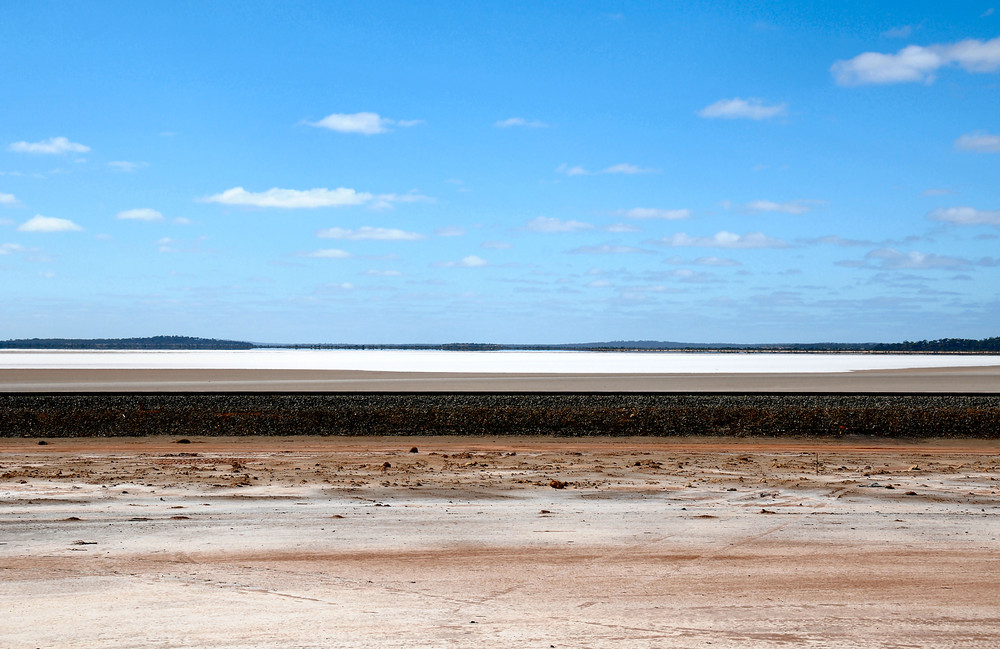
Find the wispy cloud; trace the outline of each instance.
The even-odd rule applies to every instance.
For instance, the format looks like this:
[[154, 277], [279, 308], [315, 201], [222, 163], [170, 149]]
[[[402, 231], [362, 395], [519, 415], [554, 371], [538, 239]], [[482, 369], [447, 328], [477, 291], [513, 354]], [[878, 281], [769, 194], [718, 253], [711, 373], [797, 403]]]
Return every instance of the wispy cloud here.
[[883, 32], [882, 35], [887, 38], [908, 38], [912, 33], [914, 28], [910, 25], [901, 25], [903, 26], [893, 27]]
[[823, 201], [811, 200], [799, 200], [784, 202], [781, 203], [767, 200], [758, 200], [747, 203], [744, 207], [745, 210], [753, 213], [776, 212], [797, 215], [805, 214], [813, 209], [813, 205], [821, 203]]
[[687, 209], [665, 209], [637, 207], [625, 210], [618, 210], [614, 213], [630, 219], [642, 220], [649, 219], [677, 220], [686, 219], [692, 216], [691, 210]]
[[5, 205], [9, 206], [19, 204], [14, 194], [0, 193], [0, 205]]
[[484, 249], [495, 250], [507, 250], [512, 248], [512, 245], [510, 243], [502, 241], [485, 241], [479, 246]]
[[200, 200], [204, 202], [232, 205], [260, 207], [270, 207], [287, 209], [333, 207], [363, 204], [374, 199], [372, 194], [341, 187], [336, 189], [316, 188], [308, 190], [273, 188], [263, 192], [248, 192], [242, 187], [235, 187]]
[[787, 115], [787, 104], [783, 103], [775, 104], [767, 104], [764, 100], [757, 98], [735, 98], [720, 100], [698, 111], [697, 116], [708, 119], [741, 119], [762, 120]]
[[633, 164], [627, 163], [620, 163], [606, 168], [599, 173], [608, 174], [623, 174], [628, 175], [639, 174], [652, 173], [656, 170], [649, 168], [643, 168]]
[[701, 237], [692, 237], [684, 233], [679, 233], [651, 241], [660, 245], [675, 247], [711, 247], [741, 249], [783, 248], [790, 247], [786, 241], [768, 236], [760, 232], [754, 232], [741, 235], [726, 231], [720, 231], [714, 235]]
[[953, 190], [945, 188], [929, 188], [921, 192], [921, 195], [927, 197], [949, 195], [956, 194]]
[[374, 202], [371, 206], [374, 209], [390, 209], [397, 203], [434, 203], [435, 199], [415, 191], [413, 191], [403, 194], [392, 193], [376, 195]]
[[576, 232], [590, 229], [594, 226], [588, 223], [574, 220], [561, 220], [557, 218], [540, 216], [527, 222], [525, 226], [526, 230], [537, 233], [561, 233]]
[[306, 122], [311, 126], [322, 128], [342, 133], [351, 133], [369, 135], [385, 133], [389, 131], [391, 126], [406, 127], [411, 127], [421, 123], [421, 120], [396, 120], [383, 117], [373, 112], [360, 112], [351, 114], [334, 113], [316, 122]]
[[390, 270], [372, 269], [364, 271], [364, 275], [368, 276], [383, 277], [395, 277], [402, 276], [403, 272], [396, 270]]
[[41, 215], [37, 215], [22, 224], [17, 228], [18, 231], [27, 232], [49, 233], [56, 232], [79, 231], [84, 229], [71, 220], [54, 217], [48, 217]]
[[1000, 226], [1000, 210], [981, 210], [970, 207], [962, 207], [940, 208], [933, 210], [927, 215], [930, 220], [940, 221], [960, 225], [989, 225]]
[[23, 252], [27, 249], [18, 244], [9, 243], [0, 244], [0, 256], [7, 255], [18, 252]]
[[8, 150], [14, 152], [38, 154], [54, 154], [77, 153], [85, 153], [91, 150], [88, 146], [70, 141], [68, 138], [60, 136], [37, 142], [31, 142], [21, 141], [12, 143], [8, 146]]
[[313, 251], [301, 253], [298, 256], [309, 258], [322, 259], [344, 259], [352, 257], [351, 253], [340, 249], [321, 249]]
[[956, 66], [970, 73], [983, 73], [994, 72], [1000, 69], [1000, 37], [987, 41], [969, 39], [950, 44], [935, 44], [928, 46], [908, 45], [894, 54], [866, 52], [848, 60], [838, 60], [830, 68], [837, 83], [845, 86], [917, 82], [934, 83], [937, 71], [943, 67]]
[[607, 244], [593, 246], [582, 246], [569, 251], [570, 254], [614, 255], [623, 254], [651, 254], [652, 251], [630, 246]]
[[529, 120], [518, 117], [513, 117], [495, 122], [494, 126], [498, 128], [524, 127], [529, 128], [548, 128], [548, 124], [539, 120]]
[[819, 244], [830, 245], [845, 247], [872, 246], [875, 242], [867, 240], [849, 239], [841, 237], [838, 235], [827, 235], [822, 237], [799, 239], [798, 243], [809, 245]]
[[714, 256], [709, 256], [707, 257], [701, 257], [692, 261], [692, 265], [720, 267], [733, 267], [743, 265], [738, 261], [727, 258], [722, 258]]
[[467, 233], [464, 228], [457, 226], [446, 226], [435, 229], [435, 235], [443, 237], [454, 237], [463, 236]]
[[485, 259], [475, 255], [468, 255], [457, 261], [438, 262], [433, 266], [442, 267], [475, 268], [485, 267], [489, 265], [489, 262]]
[[109, 166], [118, 171], [128, 173], [133, 172], [146, 167], [148, 164], [144, 162], [120, 161], [113, 161], [108, 163]]
[[965, 134], [956, 139], [954, 144], [955, 148], [959, 150], [980, 153], [1000, 153], [1000, 135], [992, 134], [985, 132], [975, 132], [977, 133]]
[[637, 227], [636, 225], [628, 223], [616, 223], [604, 227], [603, 229], [607, 232], [612, 233], [631, 233], [640, 232], [641, 228]]
[[613, 165], [599, 171], [590, 171], [579, 165], [571, 166], [565, 163], [556, 168], [556, 172], [569, 176], [593, 175], [602, 174], [617, 174], [632, 175], [637, 174], [656, 173], [655, 169], [640, 167], [636, 165], [628, 163], [621, 163]]
[[317, 233], [317, 237], [324, 238], [352, 240], [410, 241], [424, 239], [425, 235], [398, 229], [363, 226], [353, 230], [334, 227], [322, 230]]
[[132, 209], [119, 212], [116, 216], [117, 219], [128, 220], [135, 220], [151, 222], [154, 221], [160, 221], [164, 219], [163, 214], [156, 210], [148, 208], [142, 208], [138, 209]]
[[881, 248], [869, 252], [862, 261], [850, 261], [836, 262], [841, 266], [865, 268], [872, 268], [880, 270], [957, 270], [967, 268], [972, 265], [970, 261], [960, 258], [940, 255], [932, 253], [923, 253], [915, 251], [903, 252], [893, 248]]

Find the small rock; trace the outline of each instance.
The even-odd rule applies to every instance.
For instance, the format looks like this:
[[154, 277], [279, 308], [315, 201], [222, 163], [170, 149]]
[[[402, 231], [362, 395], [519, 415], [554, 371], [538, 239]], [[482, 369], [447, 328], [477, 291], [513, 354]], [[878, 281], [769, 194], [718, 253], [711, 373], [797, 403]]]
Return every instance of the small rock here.
[[417, 447], [415, 446], [410, 448], [409, 453], [417, 453], [419, 452]]
[[549, 483], [549, 486], [555, 489], [564, 489], [567, 485], [567, 483], [556, 479], [552, 479]]

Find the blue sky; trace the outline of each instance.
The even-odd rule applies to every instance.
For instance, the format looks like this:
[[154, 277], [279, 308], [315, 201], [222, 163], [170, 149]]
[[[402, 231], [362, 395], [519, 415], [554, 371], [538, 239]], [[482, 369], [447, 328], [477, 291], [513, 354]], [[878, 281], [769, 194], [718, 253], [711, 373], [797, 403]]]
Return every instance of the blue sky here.
[[569, 342], [636, 339], [745, 342], [871, 341], [999, 335], [1000, 301], [1000, 7], [988, 2], [681, 2], [1, 3], [0, 12], [0, 279], [3, 289], [2, 337], [113, 337], [176, 334], [276, 342]]

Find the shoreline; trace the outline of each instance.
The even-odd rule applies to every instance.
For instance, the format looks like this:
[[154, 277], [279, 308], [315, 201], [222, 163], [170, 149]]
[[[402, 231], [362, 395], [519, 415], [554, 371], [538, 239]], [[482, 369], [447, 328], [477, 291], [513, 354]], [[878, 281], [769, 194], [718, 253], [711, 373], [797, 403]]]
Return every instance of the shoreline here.
[[884, 369], [843, 372], [742, 372], [656, 373], [422, 372], [305, 369], [172, 369], [0, 368], [0, 393], [45, 392], [77, 393], [83, 392], [491, 392], [743, 392], [910, 393], [1000, 393], [1000, 370], [999, 366]]

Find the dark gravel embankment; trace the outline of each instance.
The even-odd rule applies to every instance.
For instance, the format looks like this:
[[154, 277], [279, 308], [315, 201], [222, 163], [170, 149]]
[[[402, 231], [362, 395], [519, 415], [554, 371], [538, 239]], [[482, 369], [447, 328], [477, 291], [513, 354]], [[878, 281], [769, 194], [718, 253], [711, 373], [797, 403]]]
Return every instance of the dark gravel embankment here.
[[431, 394], [214, 394], [186, 394], [109, 394], [59, 395], [0, 394], [0, 437], [51, 437], [177, 435], [241, 436], [260, 435], [466, 435], [659, 436], [693, 435], [758, 436], [823, 436], [856, 435], [901, 438], [953, 437], [1000, 438], [1000, 395], [658, 394]]

